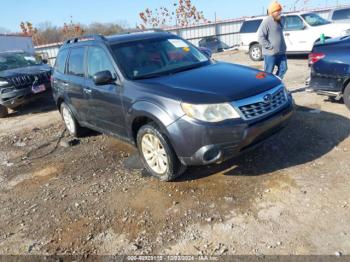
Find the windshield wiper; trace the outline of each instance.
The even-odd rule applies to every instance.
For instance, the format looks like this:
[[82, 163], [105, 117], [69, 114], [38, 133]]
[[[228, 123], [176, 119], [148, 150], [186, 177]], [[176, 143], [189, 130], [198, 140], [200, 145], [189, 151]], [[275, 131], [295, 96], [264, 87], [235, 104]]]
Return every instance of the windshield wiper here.
[[207, 62], [200, 62], [202, 63], [198, 63], [191, 65], [187, 66], [178, 68], [179, 69], [175, 69], [171, 72], [173, 73], [177, 73], [186, 71], [201, 67], [202, 66]]
[[134, 77], [134, 80], [138, 80], [147, 79], [159, 77], [166, 75], [170, 74], [169, 73], [163, 72], [161, 73], [154, 73], [138, 76]]
[[154, 78], [163, 76], [168, 75], [176, 74], [177, 73], [190, 70], [196, 68], [203, 66], [204, 64], [208, 62], [207, 60], [206, 62], [202, 62], [187, 66], [186, 66], [171, 70], [171, 71], [158, 72], [144, 75], [134, 77], [134, 80], [138, 80]]

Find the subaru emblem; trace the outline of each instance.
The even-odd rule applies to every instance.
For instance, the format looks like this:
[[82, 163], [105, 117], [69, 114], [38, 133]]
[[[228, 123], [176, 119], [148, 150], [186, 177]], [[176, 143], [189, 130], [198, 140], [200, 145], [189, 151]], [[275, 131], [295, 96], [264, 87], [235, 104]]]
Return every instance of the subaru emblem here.
[[272, 95], [270, 94], [268, 94], [264, 96], [263, 99], [266, 104], [270, 104], [272, 101]]

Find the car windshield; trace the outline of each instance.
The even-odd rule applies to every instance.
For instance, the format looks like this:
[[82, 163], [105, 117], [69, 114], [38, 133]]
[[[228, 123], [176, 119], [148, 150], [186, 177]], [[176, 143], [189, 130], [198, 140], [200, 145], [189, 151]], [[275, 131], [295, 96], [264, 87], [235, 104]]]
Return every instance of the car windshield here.
[[23, 53], [0, 53], [0, 71], [18, 68], [42, 64], [42, 62], [37, 60], [34, 56], [29, 54]]
[[179, 38], [160, 38], [162, 39], [157, 39], [137, 41], [113, 45], [112, 49], [117, 59], [119, 65], [124, 73], [128, 78], [133, 80], [151, 78], [164, 75], [167, 75], [183, 71], [202, 66], [211, 62], [208, 58], [192, 45]]
[[314, 13], [303, 14], [302, 16], [307, 23], [311, 26], [318, 26], [325, 25], [330, 23], [329, 21]]

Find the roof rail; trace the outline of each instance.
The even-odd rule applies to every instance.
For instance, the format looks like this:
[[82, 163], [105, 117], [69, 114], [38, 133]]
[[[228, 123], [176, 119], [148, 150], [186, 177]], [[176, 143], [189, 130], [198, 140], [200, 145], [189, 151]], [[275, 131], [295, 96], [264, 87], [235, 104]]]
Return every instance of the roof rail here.
[[64, 44], [66, 45], [69, 44], [85, 41], [89, 41], [93, 40], [100, 41], [105, 41], [106, 39], [103, 35], [99, 34], [91, 34], [89, 35], [84, 35], [77, 37], [66, 40]]
[[160, 32], [168, 33], [169, 32], [162, 29], [157, 28], [147, 29], [137, 29], [139, 28], [129, 31], [123, 33], [125, 34], [129, 34], [138, 33], [146, 32], [147, 34], [147, 32], [151, 33]]

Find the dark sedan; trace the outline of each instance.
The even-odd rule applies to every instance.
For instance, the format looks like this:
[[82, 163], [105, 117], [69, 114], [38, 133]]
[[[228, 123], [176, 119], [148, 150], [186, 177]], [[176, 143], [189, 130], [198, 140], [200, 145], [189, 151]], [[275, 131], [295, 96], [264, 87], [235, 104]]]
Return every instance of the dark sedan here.
[[311, 54], [309, 56], [309, 62], [311, 69], [310, 88], [319, 94], [328, 96], [339, 100], [343, 98], [345, 104], [350, 110], [350, 58], [349, 54], [350, 48], [350, 36], [346, 36], [341, 38], [326, 40], [326, 43], [317, 42], [314, 47]]

